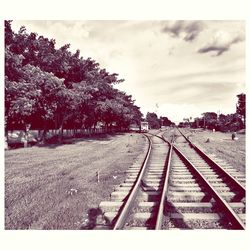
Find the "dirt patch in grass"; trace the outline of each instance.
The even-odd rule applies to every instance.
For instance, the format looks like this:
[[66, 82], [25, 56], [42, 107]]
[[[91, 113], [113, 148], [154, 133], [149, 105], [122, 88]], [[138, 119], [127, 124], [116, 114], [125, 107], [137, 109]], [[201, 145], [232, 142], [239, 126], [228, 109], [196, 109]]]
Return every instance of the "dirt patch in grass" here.
[[[111, 135], [101, 138], [78, 140], [72, 141], [68, 144], [45, 147], [22, 148], [5, 152], [5, 229], [79, 229], [87, 215], [88, 211], [93, 208], [97, 208], [99, 204], [102, 200], [107, 200], [114, 187], [124, 181], [126, 169], [131, 165], [139, 154], [143, 153], [143, 147], [147, 142], [144, 136], [140, 134], [131, 134], [121, 134]], [[98, 184], [96, 174], [99, 171], [100, 182]]]
[[202, 150], [207, 153], [216, 155], [219, 158], [224, 160], [231, 165], [240, 171], [245, 172], [245, 168], [246, 146], [246, 141], [245, 134], [237, 134], [238, 140], [232, 140], [232, 133], [213, 132], [208, 130], [184, 130], [185, 134], [189, 136], [190, 140]]

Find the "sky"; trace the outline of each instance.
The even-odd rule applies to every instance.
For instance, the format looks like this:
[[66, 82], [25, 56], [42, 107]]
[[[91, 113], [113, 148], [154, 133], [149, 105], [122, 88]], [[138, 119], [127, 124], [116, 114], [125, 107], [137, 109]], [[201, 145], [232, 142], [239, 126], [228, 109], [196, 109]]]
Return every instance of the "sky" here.
[[80, 48], [82, 58], [91, 57], [99, 63], [101, 68], [105, 68], [111, 73], [118, 73], [120, 78], [126, 80], [115, 87], [132, 95], [135, 102], [141, 109], [144, 115], [148, 112], [156, 112], [158, 116], [166, 116], [174, 122], [179, 122], [188, 117], [200, 117], [203, 112], [213, 112], [227, 114], [235, 112], [237, 100], [236, 95], [245, 92], [245, 21], [180, 21], [154, 20], [140, 21], [60, 21], [35, 21], [13, 21], [12, 26], [16, 32], [23, 24], [29, 32], [35, 32], [46, 37], [56, 39], [56, 47], [58, 48], [68, 43], [71, 45], [70, 49], [73, 53]]

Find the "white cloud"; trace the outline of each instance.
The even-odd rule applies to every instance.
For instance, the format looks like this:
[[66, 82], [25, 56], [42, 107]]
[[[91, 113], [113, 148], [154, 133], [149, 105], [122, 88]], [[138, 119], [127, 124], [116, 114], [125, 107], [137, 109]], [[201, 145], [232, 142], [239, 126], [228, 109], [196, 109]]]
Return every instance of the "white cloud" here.
[[[159, 103], [161, 114], [170, 118], [180, 120], [184, 117], [202, 113], [211, 109], [215, 110], [219, 109], [223, 112], [234, 112], [237, 94], [245, 90], [245, 41], [239, 42], [238, 34], [244, 34], [244, 22], [224, 21], [199, 21], [177, 22], [170, 23], [165, 21], [37, 21], [14, 21], [13, 26], [17, 29], [22, 25], [26, 26], [28, 31], [34, 31], [43, 36], [56, 39], [58, 47], [70, 42], [72, 52], [79, 48], [83, 57], [92, 57], [110, 72], [115, 72], [126, 81], [119, 84], [118, 88], [125, 91], [136, 99], [136, 104], [141, 107], [144, 113], [155, 110], [155, 103]], [[227, 53], [222, 52], [223, 56], [205, 56], [196, 52], [201, 48], [213, 44], [217, 46], [229, 48]], [[161, 31], [167, 24], [169, 28], [168, 33], [176, 31], [176, 40]], [[219, 50], [214, 50], [209, 53], [220, 53]]]
[[220, 30], [215, 32], [213, 37], [211, 38], [209, 42], [202, 46], [198, 51], [200, 53], [201, 53], [215, 52], [217, 57], [221, 55], [225, 52], [229, 50], [232, 45], [242, 41], [244, 40], [244, 38], [243, 34], [239, 33], [231, 33]]

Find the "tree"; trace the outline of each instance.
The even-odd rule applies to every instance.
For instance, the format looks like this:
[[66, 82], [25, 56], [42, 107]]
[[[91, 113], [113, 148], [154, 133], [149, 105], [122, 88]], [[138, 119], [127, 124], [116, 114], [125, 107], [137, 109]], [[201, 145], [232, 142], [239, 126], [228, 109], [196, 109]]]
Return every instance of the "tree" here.
[[11, 24], [12, 21], [8, 20], [5, 20], [5, 45], [7, 46], [13, 42], [13, 40], [14, 32], [12, 31]]
[[237, 113], [235, 113], [233, 114], [224, 115], [222, 113], [219, 117], [219, 130], [224, 132], [231, 131], [236, 131], [242, 128], [243, 128], [243, 122], [242, 120]]
[[63, 80], [59, 79], [52, 74], [42, 71], [39, 67], [35, 67], [31, 65], [26, 65], [22, 68], [23, 78], [18, 82], [10, 81], [6, 77], [5, 86], [5, 112], [8, 126], [10, 120], [21, 125], [25, 128], [27, 124], [32, 124], [34, 120], [34, 117], [39, 117], [43, 123], [43, 127], [44, 131], [43, 135], [46, 136], [47, 124], [48, 121], [53, 121], [56, 112], [60, 103], [60, 98], [65, 98], [61, 102], [66, 103], [65, 97], [60, 97], [61, 92], [66, 88], [63, 84]]
[[204, 126], [204, 118], [202, 118], [196, 117], [195, 119], [194, 117], [194, 122], [192, 123], [192, 127], [196, 128], [200, 128], [200, 127]]
[[203, 119], [204, 125], [203, 123], [204, 128], [214, 129], [216, 127], [217, 123], [217, 114], [214, 112], [206, 112], [201, 115], [203, 115]]
[[35, 112], [34, 110], [35, 115], [39, 116], [43, 123], [43, 133], [42, 140], [44, 141], [46, 138], [47, 125], [49, 121], [55, 121], [56, 116], [59, 112], [59, 107], [63, 102], [63, 105], [68, 105], [66, 96], [61, 93], [67, 90], [62, 80], [53, 75], [55, 74], [42, 71], [39, 67], [35, 67], [31, 65], [26, 65], [23, 67], [24, 71], [24, 78], [23, 76], [24, 81], [32, 84], [34, 90], [36, 90], [38, 94], [35, 99], [36, 105], [34, 106]]
[[152, 112], [153, 113], [148, 112], [146, 116], [146, 120], [149, 124], [149, 127], [153, 129], [159, 129], [161, 127], [160, 122], [160, 120], [158, 118], [156, 113]]
[[140, 112], [140, 108], [133, 103], [136, 101], [132, 100], [132, 95], [126, 95], [126, 93], [121, 91], [116, 90], [116, 100], [120, 103], [121, 107], [121, 108], [119, 111], [117, 118], [117, 126], [121, 128], [128, 128], [130, 124], [136, 123], [134, 124], [140, 125], [140, 124], [142, 117], [142, 113]]
[[186, 126], [190, 126], [190, 119], [188, 118], [183, 118], [183, 125]]
[[33, 88], [33, 84], [26, 82], [18, 83], [20, 82], [9, 81], [6, 77], [5, 84], [5, 134], [8, 144], [8, 130], [7, 128], [11, 121], [21, 125], [25, 132], [25, 138], [27, 144], [27, 130], [30, 126], [32, 116], [35, 112], [36, 103], [36, 99], [39, 94], [37, 90]]
[[240, 93], [242, 94], [237, 95], [238, 99], [238, 102], [236, 106], [236, 113], [240, 115], [243, 119], [243, 124], [245, 128], [245, 124], [246, 110], [246, 95], [244, 93]]
[[172, 121], [167, 118], [169, 117], [162, 117], [161, 115], [160, 119], [161, 121], [161, 125], [164, 126], [169, 126], [173, 124], [173, 122]]
[[23, 76], [22, 66], [22, 62], [24, 58], [23, 55], [19, 55], [15, 54], [9, 50], [9, 46], [5, 47], [5, 75], [9, 81], [19, 81]]
[[221, 114], [218, 117], [217, 114], [213, 112], [207, 112], [202, 114], [204, 116], [200, 118], [198, 117], [195, 118], [192, 126], [197, 128], [205, 125], [206, 128], [211, 129], [215, 129], [224, 132], [232, 131], [236, 131], [244, 127], [243, 122], [239, 114], [236, 113], [227, 115]]

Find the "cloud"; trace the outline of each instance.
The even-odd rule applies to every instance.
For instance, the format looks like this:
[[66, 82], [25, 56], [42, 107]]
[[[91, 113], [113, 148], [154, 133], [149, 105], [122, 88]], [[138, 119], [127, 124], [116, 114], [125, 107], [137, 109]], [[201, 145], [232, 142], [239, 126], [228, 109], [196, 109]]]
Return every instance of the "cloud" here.
[[173, 37], [178, 37], [183, 36], [183, 39], [188, 42], [192, 42], [199, 34], [204, 28], [204, 23], [200, 21], [180, 21], [182, 20], [178, 21], [170, 22], [165, 23], [165, 25], [162, 31], [169, 34]]
[[161, 89], [155, 90], [151, 89], [154, 95], [157, 95], [157, 99], [159, 103], [166, 102], [166, 93], [172, 93], [168, 97], [167, 101], [178, 104], [187, 103], [200, 106], [208, 105], [212, 106], [221, 105], [233, 95], [231, 94], [236, 92], [239, 87], [239, 83], [232, 81], [218, 81], [220, 82], [214, 81], [208, 82], [204, 80], [199, 82], [188, 82], [181, 84], [176, 83], [176, 85], [166, 86], [165, 90]]
[[231, 45], [235, 44], [244, 40], [244, 38], [242, 34], [232, 34], [222, 31], [217, 31], [209, 42], [202, 47], [198, 50], [198, 53], [204, 53], [213, 52], [217, 53], [214, 55], [218, 56], [222, 55], [222, 54], [230, 49]]

